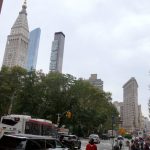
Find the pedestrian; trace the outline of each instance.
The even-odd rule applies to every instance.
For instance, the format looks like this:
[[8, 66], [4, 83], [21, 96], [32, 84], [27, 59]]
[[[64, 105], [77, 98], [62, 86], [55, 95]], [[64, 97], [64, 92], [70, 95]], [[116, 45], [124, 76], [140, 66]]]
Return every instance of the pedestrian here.
[[150, 150], [149, 146], [150, 145], [146, 142], [144, 146], [144, 150]]
[[136, 150], [140, 150], [140, 145], [138, 141], [136, 141], [135, 144]]
[[123, 143], [121, 139], [119, 141], [119, 149], [121, 150], [122, 148]]
[[131, 140], [131, 150], [136, 150], [136, 148], [134, 140]]
[[62, 144], [64, 137], [64, 135], [60, 135], [59, 140]]
[[115, 150], [119, 150], [119, 145], [118, 140], [115, 140], [113, 145], [113, 149]]
[[89, 142], [86, 146], [86, 150], [97, 150], [97, 147], [95, 143], [94, 144], [94, 139], [92, 137], [89, 141]]
[[127, 140], [126, 143], [127, 148], [128, 146], [128, 150], [131, 150], [130, 141]]
[[144, 148], [144, 141], [141, 141], [140, 146], [141, 150], [145, 149]]

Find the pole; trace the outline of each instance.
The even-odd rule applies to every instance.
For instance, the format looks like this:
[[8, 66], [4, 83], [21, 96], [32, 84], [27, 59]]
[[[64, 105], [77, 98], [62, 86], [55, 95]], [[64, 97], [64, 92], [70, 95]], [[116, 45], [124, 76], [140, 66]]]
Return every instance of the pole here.
[[57, 125], [59, 125], [60, 121], [60, 114], [58, 112], [57, 117]]
[[112, 139], [113, 137], [113, 128], [114, 120], [114, 116], [112, 114]]
[[113, 150], [114, 139], [113, 136], [113, 128], [114, 120], [114, 116], [112, 114], [112, 150]]

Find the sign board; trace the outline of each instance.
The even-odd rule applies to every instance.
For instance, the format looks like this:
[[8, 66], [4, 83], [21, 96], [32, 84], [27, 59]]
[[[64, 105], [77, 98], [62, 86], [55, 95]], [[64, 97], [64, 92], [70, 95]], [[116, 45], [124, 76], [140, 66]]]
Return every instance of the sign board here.
[[138, 137], [143, 137], [143, 131], [138, 131]]

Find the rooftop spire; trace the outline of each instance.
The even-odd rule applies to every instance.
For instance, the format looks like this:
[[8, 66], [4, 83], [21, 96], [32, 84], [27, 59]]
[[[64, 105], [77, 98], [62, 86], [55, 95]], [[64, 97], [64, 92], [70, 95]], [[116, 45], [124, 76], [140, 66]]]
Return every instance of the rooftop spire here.
[[27, 6], [27, 0], [24, 0], [24, 5]]
[[20, 13], [21, 14], [26, 14], [27, 15], [26, 9], [27, 7], [27, 0], [24, 0], [24, 4], [22, 5], [22, 9]]

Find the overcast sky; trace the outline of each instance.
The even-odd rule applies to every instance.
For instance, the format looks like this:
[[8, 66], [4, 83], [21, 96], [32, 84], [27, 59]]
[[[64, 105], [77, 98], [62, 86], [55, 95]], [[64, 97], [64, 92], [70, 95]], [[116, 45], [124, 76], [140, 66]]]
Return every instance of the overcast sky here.
[[[85, 79], [88, 79], [92, 73], [96, 73], [100, 79], [104, 80], [104, 90], [112, 93], [113, 101], [123, 101], [123, 91], [122, 87], [131, 77], [135, 77], [139, 86], [138, 91], [138, 103], [142, 105], [142, 111], [145, 116], [148, 116], [148, 107], [147, 105], [150, 94], [148, 86], [150, 83], [150, 23], [150, 0], [140, 1], [142, 0], [28, 0], [27, 4], [28, 22], [30, 31], [37, 27], [41, 27], [41, 36], [37, 64], [37, 70], [41, 69], [46, 73], [48, 72], [49, 68], [51, 49], [52, 42], [54, 38], [54, 32], [62, 31], [66, 35], [63, 62], [63, 73], [68, 73], [78, 78], [81, 77]], [[0, 67], [2, 64], [7, 37], [10, 33], [10, 30], [20, 11], [24, 0], [4, 0], [2, 11], [0, 17]]]

